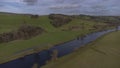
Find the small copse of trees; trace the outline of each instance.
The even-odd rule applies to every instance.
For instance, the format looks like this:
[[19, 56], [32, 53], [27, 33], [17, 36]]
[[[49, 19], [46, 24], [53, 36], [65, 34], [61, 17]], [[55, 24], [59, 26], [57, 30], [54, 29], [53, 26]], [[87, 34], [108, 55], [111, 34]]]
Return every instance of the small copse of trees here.
[[35, 19], [39, 18], [39, 15], [31, 15], [29, 16], [33, 19]]
[[45, 30], [40, 27], [36, 27], [31, 25], [25, 24], [23, 25], [21, 25], [17, 30], [13, 31], [0, 34], [0, 43], [8, 42], [21, 39], [25, 39], [23, 40], [31, 38], [40, 34]]
[[50, 20], [51, 18], [51, 22], [50, 23], [55, 27], [59, 27], [63, 25], [68, 24], [71, 20], [72, 22], [72, 18], [69, 16], [61, 14], [50, 14], [49, 17]]

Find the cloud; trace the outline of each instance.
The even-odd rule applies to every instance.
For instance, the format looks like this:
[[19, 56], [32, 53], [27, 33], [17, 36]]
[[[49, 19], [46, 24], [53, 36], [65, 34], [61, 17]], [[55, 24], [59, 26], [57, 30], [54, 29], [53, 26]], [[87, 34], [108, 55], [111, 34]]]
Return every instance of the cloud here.
[[[3, 11], [4, 9], [6, 9], [6, 8], [3, 8], [1, 9], [1, 7], [3, 7], [3, 6], [12, 6], [8, 8], [8, 7], [7, 7], [7, 9], [9, 9], [9, 11], [12, 11], [12, 10], [10, 10], [11, 9], [11, 7], [14, 7], [14, 10], [16, 7], [17, 11], [16, 12], [19, 10], [19, 11], [23, 11], [21, 13], [28, 12], [28, 13], [37, 13], [37, 14], [40, 14], [40, 15], [43, 14], [44, 11], [44, 14], [49, 14], [49, 13], [65, 13], [65, 14], [91, 14], [91, 15], [120, 15], [119, 11], [120, 12], [120, 4], [119, 3], [120, 3], [120, 0], [0, 0], [0, 6], [2, 6], [0, 7], [0, 11]], [[4, 2], [4, 3], [3, 2]], [[42, 12], [42, 13], [41, 13]]]
[[51, 9], [66, 9], [79, 8], [80, 7], [79, 4], [66, 4], [64, 5], [58, 5], [48, 7]]
[[20, 2], [22, 0], [0, 0], [0, 2]]
[[38, 0], [23, 0], [23, 2], [24, 2], [28, 5], [35, 5], [36, 4]]

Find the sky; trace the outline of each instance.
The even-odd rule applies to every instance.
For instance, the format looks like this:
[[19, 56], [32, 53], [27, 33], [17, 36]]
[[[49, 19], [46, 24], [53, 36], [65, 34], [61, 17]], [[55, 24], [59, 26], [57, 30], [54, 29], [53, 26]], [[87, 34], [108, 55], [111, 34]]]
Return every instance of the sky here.
[[44, 15], [52, 13], [56, 13], [69, 14], [82, 14], [97, 15], [120, 15], [120, 0], [0, 0], [0, 12], [5, 12], [20, 13], [26, 13], [35, 14]]

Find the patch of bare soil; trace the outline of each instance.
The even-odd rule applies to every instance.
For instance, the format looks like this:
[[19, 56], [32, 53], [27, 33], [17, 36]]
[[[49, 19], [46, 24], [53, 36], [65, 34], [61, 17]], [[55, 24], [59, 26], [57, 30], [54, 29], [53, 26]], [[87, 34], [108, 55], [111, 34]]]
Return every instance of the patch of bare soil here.
[[75, 31], [82, 30], [82, 27], [80, 26], [72, 26], [68, 28], [70, 29], [68, 30]]

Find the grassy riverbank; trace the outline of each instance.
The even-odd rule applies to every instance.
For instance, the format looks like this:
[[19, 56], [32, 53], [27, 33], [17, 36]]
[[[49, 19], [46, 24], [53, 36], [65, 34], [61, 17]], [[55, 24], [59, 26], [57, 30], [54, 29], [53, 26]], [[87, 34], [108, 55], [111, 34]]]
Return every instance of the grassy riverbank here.
[[[42, 34], [30, 39], [26, 40], [17, 40], [6, 43], [1, 43], [0, 46], [0, 63], [3, 63], [14, 59], [19, 58], [32, 53], [34, 52], [34, 47], [39, 47], [38, 50], [40, 50], [41, 52], [41, 50], [49, 48], [57, 44], [58, 44], [68, 41], [77, 37], [81, 35], [81, 34], [85, 35], [86, 34], [100, 30], [102, 27], [103, 26], [109, 25], [109, 23], [105, 23], [102, 21], [96, 21], [89, 19], [85, 17], [86, 18], [81, 17], [83, 18], [76, 16], [77, 17], [72, 17], [72, 21], [69, 23], [60, 27], [56, 28], [52, 25], [50, 23], [51, 20], [47, 17], [49, 16], [40, 16], [37, 18], [31, 18], [30, 15], [23, 15], [13, 14], [9, 14], [1, 13], [0, 16], [0, 33], [8, 32], [16, 30], [19, 26], [25, 22], [28, 24], [30, 24], [34, 26], [38, 26], [43, 28], [46, 32], [42, 33]], [[96, 29], [93, 29], [94, 27], [92, 26], [97, 25], [95, 24], [100, 25], [100, 28]], [[84, 29], [81, 28], [83, 23], [84, 23]], [[70, 31], [69, 28], [70, 28], [72, 27], [72, 28]], [[30, 51], [28, 50], [31, 49]], [[97, 27], [99, 27], [98, 25]], [[92, 28], [93, 30], [91, 30]]]
[[113, 32], [100, 38], [101, 39], [98, 39], [94, 42], [89, 44], [86, 46], [82, 48], [81, 48], [73, 53], [69, 55], [65, 56], [61, 58], [56, 61], [48, 63], [49, 64], [43, 67], [44, 68], [120, 68], [120, 45], [119, 47], [120, 43], [119, 41], [120, 39], [120, 31], [116, 32]]

